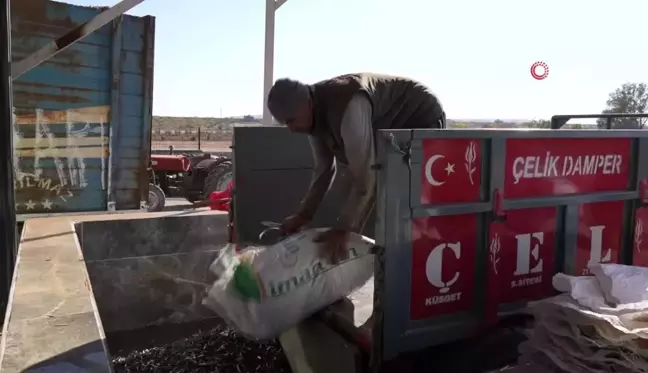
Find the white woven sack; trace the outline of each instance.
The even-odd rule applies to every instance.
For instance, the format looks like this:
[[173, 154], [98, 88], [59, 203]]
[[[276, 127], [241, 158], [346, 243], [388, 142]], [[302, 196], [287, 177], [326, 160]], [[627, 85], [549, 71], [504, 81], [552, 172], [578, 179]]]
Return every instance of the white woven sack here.
[[349, 258], [335, 266], [331, 266], [320, 258], [318, 244], [313, 241], [317, 234], [327, 229], [311, 229], [285, 239], [275, 245], [251, 247], [237, 254], [231, 246], [225, 249], [209, 268], [219, 277], [203, 301], [204, 305], [211, 309], [245, 335], [257, 339], [267, 339], [274, 338], [323, 308], [346, 296], [366, 283], [373, 275], [373, 255], [370, 250], [374, 247], [374, 241], [359, 234], [351, 234], [348, 241]]

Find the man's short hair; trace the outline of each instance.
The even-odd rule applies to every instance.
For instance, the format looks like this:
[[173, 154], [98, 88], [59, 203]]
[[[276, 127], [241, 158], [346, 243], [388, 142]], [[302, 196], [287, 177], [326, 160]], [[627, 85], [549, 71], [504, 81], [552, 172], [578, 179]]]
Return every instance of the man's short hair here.
[[298, 81], [287, 78], [281, 78], [276, 81], [272, 87], [268, 95], [267, 104], [268, 108], [276, 120], [281, 123], [285, 123], [285, 121], [295, 116], [298, 108], [307, 103], [310, 98], [310, 91], [308, 86]]

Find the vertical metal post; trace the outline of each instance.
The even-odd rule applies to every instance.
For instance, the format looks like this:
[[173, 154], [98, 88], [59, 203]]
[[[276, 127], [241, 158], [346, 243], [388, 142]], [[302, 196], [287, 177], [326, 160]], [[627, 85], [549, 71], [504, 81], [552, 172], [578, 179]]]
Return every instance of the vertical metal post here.
[[149, 187], [149, 180], [148, 169], [150, 164], [150, 160], [152, 139], [152, 107], [153, 95], [154, 73], [155, 23], [155, 18], [151, 16], [144, 17], [145, 27], [145, 33], [144, 37], [145, 43], [145, 52], [143, 70], [143, 95], [144, 103], [142, 113], [142, 117], [145, 124], [142, 128], [142, 141], [140, 175], [139, 183], [140, 195], [140, 209], [144, 211], [147, 207]]
[[265, 41], [264, 64], [264, 78], [263, 101], [263, 113], [262, 124], [267, 125], [272, 125], [272, 117], [267, 105], [267, 97], [273, 83], [274, 55], [275, 18], [276, 12], [276, 5], [275, 0], [266, 0], [265, 25]]
[[15, 256], [17, 249], [17, 234], [15, 204], [13, 155], [14, 151], [13, 136], [13, 122], [12, 83], [11, 72], [11, 27], [10, 0], [2, 0], [2, 8], [3, 12], [0, 16], [0, 29], [2, 41], [0, 48], [2, 52], [0, 59], [2, 84], [0, 88], [0, 111], [2, 116], [0, 122], [3, 124], [0, 129], [0, 242], [2, 253], [1, 259], [0, 290], [0, 310], [3, 316], [6, 308], [13, 275]]
[[116, 202], [116, 186], [119, 179], [118, 176], [119, 169], [118, 165], [121, 139], [121, 125], [119, 125], [122, 116], [121, 103], [121, 96], [122, 56], [122, 39], [123, 17], [121, 15], [112, 21], [111, 40], [111, 81], [110, 126], [108, 130], [109, 140], [109, 150], [107, 175], [101, 175], [107, 178], [107, 211], [115, 211], [117, 207]]
[[197, 132], [197, 140], [198, 150], [201, 150], [201, 128], [199, 125]]
[[274, 122], [272, 116], [267, 106], [267, 97], [273, 83], [274, 57], [275, 18], [278, 9], [288, 1], [286, 0], [266, 0], [265, 29], [265, 41], [264, 64], [264, 79], [263, 102], [263, 111], [262, 124], [266, 125], [270, 125]]

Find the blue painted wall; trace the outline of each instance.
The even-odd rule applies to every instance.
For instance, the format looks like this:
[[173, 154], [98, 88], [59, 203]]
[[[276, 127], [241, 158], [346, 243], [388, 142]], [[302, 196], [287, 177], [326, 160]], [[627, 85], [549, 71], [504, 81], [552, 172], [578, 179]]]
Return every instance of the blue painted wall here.
[[[83, 39], [14, 81], [14, 128], [17, 214], [24, 214], [107, 210], [113, 206], [117, 209], [135, 209], [140, 207], [140, 201], [146, 200], [148, 181], [146, 170], [150, 149], [153, 65], [154, 17], [123, 16]], [[12, 61], [21, 60], [41, 47], [97, 15], [103, 9], [83, 7], [43, 0], [12, 1]]]

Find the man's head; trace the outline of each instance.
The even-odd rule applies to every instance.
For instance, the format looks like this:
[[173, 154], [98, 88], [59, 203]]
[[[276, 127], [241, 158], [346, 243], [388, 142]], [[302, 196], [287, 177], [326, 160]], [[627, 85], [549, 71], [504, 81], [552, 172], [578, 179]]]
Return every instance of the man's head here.
[[312, 104], [309, 86], [298, 81], [286, 78], [283, 78], [276, 81], [269, 93], [267, 102], [268, 108], [276, 120], [280, 123], [286, 125], [291, 132], [310, 133], [313, 125], [312, 114]]

